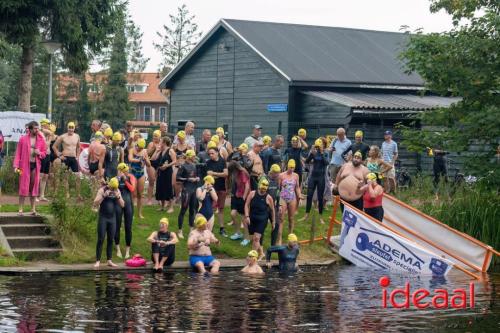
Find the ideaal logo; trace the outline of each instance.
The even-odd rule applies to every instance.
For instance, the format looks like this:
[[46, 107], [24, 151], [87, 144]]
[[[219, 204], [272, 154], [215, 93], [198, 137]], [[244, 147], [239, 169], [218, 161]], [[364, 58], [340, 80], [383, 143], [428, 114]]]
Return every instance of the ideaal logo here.
[[[387, 308], [388, 300], [393, 308], [410, 308], [410, 302], [418, 309], [424, 309], [430, 307], [437, 309], [455, 308], [456, 309], [466, 309], [468, 303], [470, 308], [474, 308], [475, 304], [474, 289], [474, 283], [470, 281], [468, 291], [463, 288], [454, 289], [451, 299], [449, 297], [450, 295], [446, 289], [435, 289], [432, 294], [428, 289], [420, 288], [412, 292], [409, 281], [406, 283], [404, 289], [394, 289], [390, 292], [386, 289], [390, 284], [390, 280], [386, 275], [380, 278], [379, 283], [382, 288], [382, 307]], [[432, 300], [428, 301], [424, 300], [430, 296]]]

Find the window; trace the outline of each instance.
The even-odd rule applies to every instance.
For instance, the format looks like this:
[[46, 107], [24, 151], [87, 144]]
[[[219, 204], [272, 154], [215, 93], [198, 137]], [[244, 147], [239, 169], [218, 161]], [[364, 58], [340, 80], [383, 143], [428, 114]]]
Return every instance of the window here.
[[136, 84], [134, 90], [135, 88], [135, 92], [140, 93], [145, 93], [147, 88], [147, 85], [145, 84]]
[[135, 85], [133, 85], [127, 84], [126, 87], [128, 92], [135, 92]]
[[159, 110], [159, 121], [161, 122], [165, 122], [166, 120], [166, 107], [160, 107]]
[[147, 121], [151, 121], [151, 107], [149, 106], [145, 106], [144, 109], [144, 119], [142, 120]]
[[88, 91], [92, 93], [99, 93], [100, 89], [100, 86], [96, 83], [90, 83], [92, 84], [88, 85]]

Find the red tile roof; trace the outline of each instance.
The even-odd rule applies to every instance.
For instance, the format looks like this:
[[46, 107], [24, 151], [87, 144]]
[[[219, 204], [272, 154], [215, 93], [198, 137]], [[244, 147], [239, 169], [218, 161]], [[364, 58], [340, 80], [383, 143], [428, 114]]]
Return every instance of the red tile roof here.
[[[166, 103], [168, 98], [169, 90], [164, 90], [163, 94], [158, 87], [161, 78], [158, 73], [127, 73], [127, 82], [130, 84], [134, 83], [147, 85], [146, 91], [144, 93], [134, 92], [129, 92], [129, 101], [137, 103], [141, 102], [158, 103]], [[78, 100], [78, 91], [79, 81], [77, 77], [65, 73], [57, 74], [57, 96], [58, 100], [65, 100], [69, 102], [74, 102]], [[101, 90], [107, 75], [106, 73], [86, 73], [85, 76], [89, 89], [96, 82]], [[88, 98], [91, 100], [98, 100], [102, 98], [102, 91], [96, 92], [88, 91]], [[71, 94], [71, 96], [67, 96], [67, 94]]]

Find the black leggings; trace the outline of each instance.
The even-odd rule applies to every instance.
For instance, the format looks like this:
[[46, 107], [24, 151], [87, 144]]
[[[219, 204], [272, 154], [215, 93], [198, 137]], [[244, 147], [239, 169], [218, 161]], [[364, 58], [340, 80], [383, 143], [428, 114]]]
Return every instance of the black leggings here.
[[98, 226], [97, 230], [98, 234], [96, 249], [96, 261], [100, 261], [102, 253], [102, 249], [105, 237], [107, 237], [107, 243], [106, 252], [107, 260], [112, 260], [113, 240], [115, 236], [116, 222], [115, 216], [109, 217], [99, 216]]
[[309, 213], [311, 209], [313, 196], [315, 190], [317, 190], [318, 208], [319, 214], [321, 215], [323, 211], [324, 199], [325, 183], [325, 179], [324, 175], [319, 178], [313, 177], [309, 178], [308, 183], [307, 192], [306, 213]]
[[272, 246], [276, 245], [277, 239], [278, 241], [279, 226], [282, 221], [281, 222], [279, 211], [279, 207], [275, 207], [275, 227], [272, 231], [271, 234], [271, 246]]
[[196, 197], [196, 192], [183, 192], [181, 196], [181, 209], [178, 216], [178, 227], [180, 231], [182, 229], [184, 217], [186, 212], [189, 207], [189, 226], [193, 228], [195, 215], [198, 207], [198, 201]]
[[379, 207], [365, 208], [364, 209], [365, 213], [366, 213], [371, 216], [380, 221], [383, 221], [384, 211], [383, 207], [381, 206], [377, 206]]
[[122, 220], [124, 220], [125, 232], [125, 236], [126, 246], [129, 247], [131, 246], [132, 236], [132, 226], [134, 210], [133, 205], [132, 199], [130, 195], [122, 195], [125, 202], [124, 209], [117, 205], [116, 218], [116, 231], [114, 239], [116, 245], [120, 245], [120, 235]]
[[447, 172], [446, 161], [444, 160], [434, 160], [433, 167], [433, 181], [434, 187], [436, 190], [439, 183], [441, 177], [443, 177], [444, 181], [447, 182]]

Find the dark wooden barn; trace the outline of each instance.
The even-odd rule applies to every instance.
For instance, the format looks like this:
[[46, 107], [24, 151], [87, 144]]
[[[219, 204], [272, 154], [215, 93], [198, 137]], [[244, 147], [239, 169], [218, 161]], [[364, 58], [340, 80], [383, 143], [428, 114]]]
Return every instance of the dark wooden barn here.
[[[370, 144], [381, 144], [384, 130], [392, 128], [396, 123], [407, 120], [408, 115], [440, 107], [447, 107], [457, 99], [430, 95], [421, 96], [424, 83], [418, 75], [404, 73], [403, 66], [398, 56], [408, 39], [408, 35], [400, 33], [341, 28], [221, 19], [197, 45], [160, 83], [160, 89], [171, 89], [170, 100], [169, 123], [173, 131], [187, 120], [195, 120], [198, 130], [223, 126], [227, 129], [231, 141], [238, 144], [249, 135], [254, 124], [261, 124], [268, 135], [282, 134], [289, 139], [300, 128], [307, 128], [310, 141], [321, 135], [335, 134], [335, 130], [341, 126], [347, 129], [348, 137], [352, 138], [355, 130], [360, 129], [365, 132], [365, 141]], [[418, 168], [420, 163], [418, 157], [403, 151], [401, 157], [408, 168]]]

